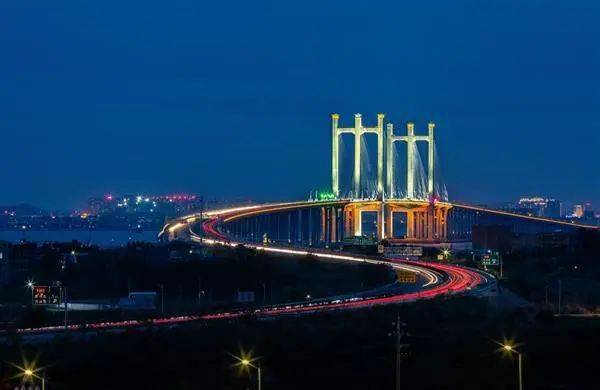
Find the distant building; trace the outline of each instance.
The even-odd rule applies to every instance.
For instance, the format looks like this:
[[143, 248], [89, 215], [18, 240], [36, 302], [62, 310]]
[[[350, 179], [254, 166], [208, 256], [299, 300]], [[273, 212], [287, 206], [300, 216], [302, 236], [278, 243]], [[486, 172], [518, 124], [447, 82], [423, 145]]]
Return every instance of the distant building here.
[[9, 256], [10, 244], [5, 242], [0, 242], [0, 286], [7, 285], [9, 282]]
[[595, 218], [595, 216], [593, 208], [590, 202], [586, 202], [583, 207], [583, 218], [587, 220], [591, 220]]
[[113, 201], [112, 195], [106, 195], [103, 197], [94, 197], [89, 199], [88, 204], [88, 214], [96, 216], [112, 212], [114, 212], [115, 208], [115, 204]]
[[533, 216], [552, 218], [561, 218], [564, 214], [562, 204], [561, 202], [553, 198], [537, 197], [522, 197], [518, 203], [518, 208], [526, 211]]
[[131, 214], [131, 213], [144, 214], [161, 214], [170, 217], [176, 217], [188, 212], [199, 210], [201, 207], [201, 200], [199, 196], [188, 194], [162, 195], [134, 195], [128, 194], [120, 196], [114, 196], [109, 194], [102, 197], [94, 197], [89, 199], [88, 204], [88, 211], [90, 215], [103, 215], [117, 212]]
[[584, 209], [582, 205], [576, 204], [578, 205], [574, 205], [572, 215], [572, 217], [578, 218], [582, 218], [584, 214]]
[[82, 218], [88, 218], [90, 226], [94, 229], [112, 229], [116, 230], [127, 229], [138, 231], [150, 229], [158, 229], [164, 225], [165, 220], [178, 217], [202, 209], [202, 200], [199, 196], [191, 194], [158, 195], [126, 194], [119, 196], [108, 194], [101, 197], [90, 198], [88, 202], [87, 213], [82, 213]]

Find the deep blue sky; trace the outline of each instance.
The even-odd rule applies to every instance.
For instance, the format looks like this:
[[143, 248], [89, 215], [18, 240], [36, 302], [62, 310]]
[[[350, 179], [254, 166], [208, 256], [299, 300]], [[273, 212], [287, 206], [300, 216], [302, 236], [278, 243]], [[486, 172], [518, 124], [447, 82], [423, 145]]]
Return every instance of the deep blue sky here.
[[473, 202], [508, 200], [526, 194], [548, 194], [570, 201], [593, 200], [600, 207], [600, 5], [594, 1], [536, 1], [342, 2], [168, 1], [27, 1], [7, 0], [0, 3], [0, 204], [26, 201], [46, 207], [69, 207], [82, 204], [91, 194], [131, 192], [168, 192], [183, 191], [226, 196], [244, 195], [270, 199], [303, 197], [312, 189], [330, 186], [330, 146], [329, 112], [338, 111], [347, 124], [354, 112], [362, 112], [366, 122], [375, 119], [376, 112], [383, 111], [398, 126], [411, 119], [423, 130], [428, 119], [437, 122], [438, 148], [450, 197]]

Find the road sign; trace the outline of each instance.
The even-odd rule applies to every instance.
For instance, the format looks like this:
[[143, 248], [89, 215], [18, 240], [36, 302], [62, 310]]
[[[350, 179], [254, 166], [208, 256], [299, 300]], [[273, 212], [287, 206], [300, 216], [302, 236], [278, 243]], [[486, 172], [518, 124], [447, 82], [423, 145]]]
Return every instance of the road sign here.
[[55, 286], [34, 286], [33, 291], [33, 301], [34, 305], [40, 305], [61, 304], [61, 287]]
[[398, 282], [401, 283], [416, 283], [417, 276], [416, 273], [407, 271], [398, 271], [397, 274]]
[[394, 245], [385, 247], [384, 257], [419, 257], [423, 255], [423, 247], [419, 246], [395, 246]]
[[497, 266], [500, 264], [500, 260], [499, 255], [496, 251], [496, 253], [487, 254], [483, 254], [481, 257], [481, 264], [487, 266]]

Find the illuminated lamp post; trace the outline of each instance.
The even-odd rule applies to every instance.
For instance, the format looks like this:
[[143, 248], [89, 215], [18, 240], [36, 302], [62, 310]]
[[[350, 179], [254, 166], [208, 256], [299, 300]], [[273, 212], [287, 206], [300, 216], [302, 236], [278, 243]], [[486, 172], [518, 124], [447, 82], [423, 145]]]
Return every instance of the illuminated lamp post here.
[[41, 369], [36, 369], [33, 367], [24, 367], [16, 366], [21, 372], [22, 377], [29, 381], [33, 382], [34, 379], [39, 379], [41, 382], [42, 390], [45, 390], [45, 375], [40, 376], [36, 373]]
[[513, 345], [507, 343], [505, 344], [501, 344], [501, 346], [502, 350], [509, 354], [516, 354], [518, 358], [518, 388], [519, 390], [523, 390], [523, 379], [522, 360], [522, 356], [521, 352], [517, 351]]
[[31, 304], [33, 307], [34, 299], [34, 291], [35, 283], [33, 280], [29, 280], [26, 282], [26, 286], [31, 292]]
[[242, 354], [242, 357], [233, 356], [238, 361], [237, 365], [245, 369], [253, 368], [257, 370], [257, 380], [258, 390], [262, 390], [262, 374], [260, 364], [256, 364], [252, 363], [257, 359], [253, 359], [249, 356], [245, 356], [246, 355]]

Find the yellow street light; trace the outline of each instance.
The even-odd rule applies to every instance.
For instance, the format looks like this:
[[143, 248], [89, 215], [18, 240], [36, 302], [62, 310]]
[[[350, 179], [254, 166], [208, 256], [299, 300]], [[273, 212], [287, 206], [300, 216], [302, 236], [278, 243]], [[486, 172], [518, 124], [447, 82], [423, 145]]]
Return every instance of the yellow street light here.
[[25, 378], [29, 381], [34, 381], [32, 380], [37, 379], [41, 380], [42, 390], [45, 390], [45, 375], [40, 376], [36, 373], [41, 370], [41, 368], [37, 368], [37, 369], [33, 366], [29, 366], [21, 367], [17, 365], [13, 364], [15, 367], [21, 371], [21, 376]]
[[522, 359], [522, 355], [514, 346], [509, 343], [500, 343], [501, 348], [507, 353], [512, 354], [516, 354], [518, 358], [518, 385], [519, 390], [523, 390], [523, 376]]
[[26, 288], [30, 289], [31, 293], [31, 304], [33, 307], [34, 299], [34, 292], [35, 282], [31, 279], [26, 282]]
[[258, 390], [262, 390], [262, 374], [260, 364], [256, 364], [256, 366], [253, 362], [257, 359], [250, 358], [252, 357], [245, 355], [242, 351], [242, 356], [240, 357], [233, 355], [236, 360], [238, 360], [238, 365], [246, 369], [253, 368], [257, 370], [257, 374]]

